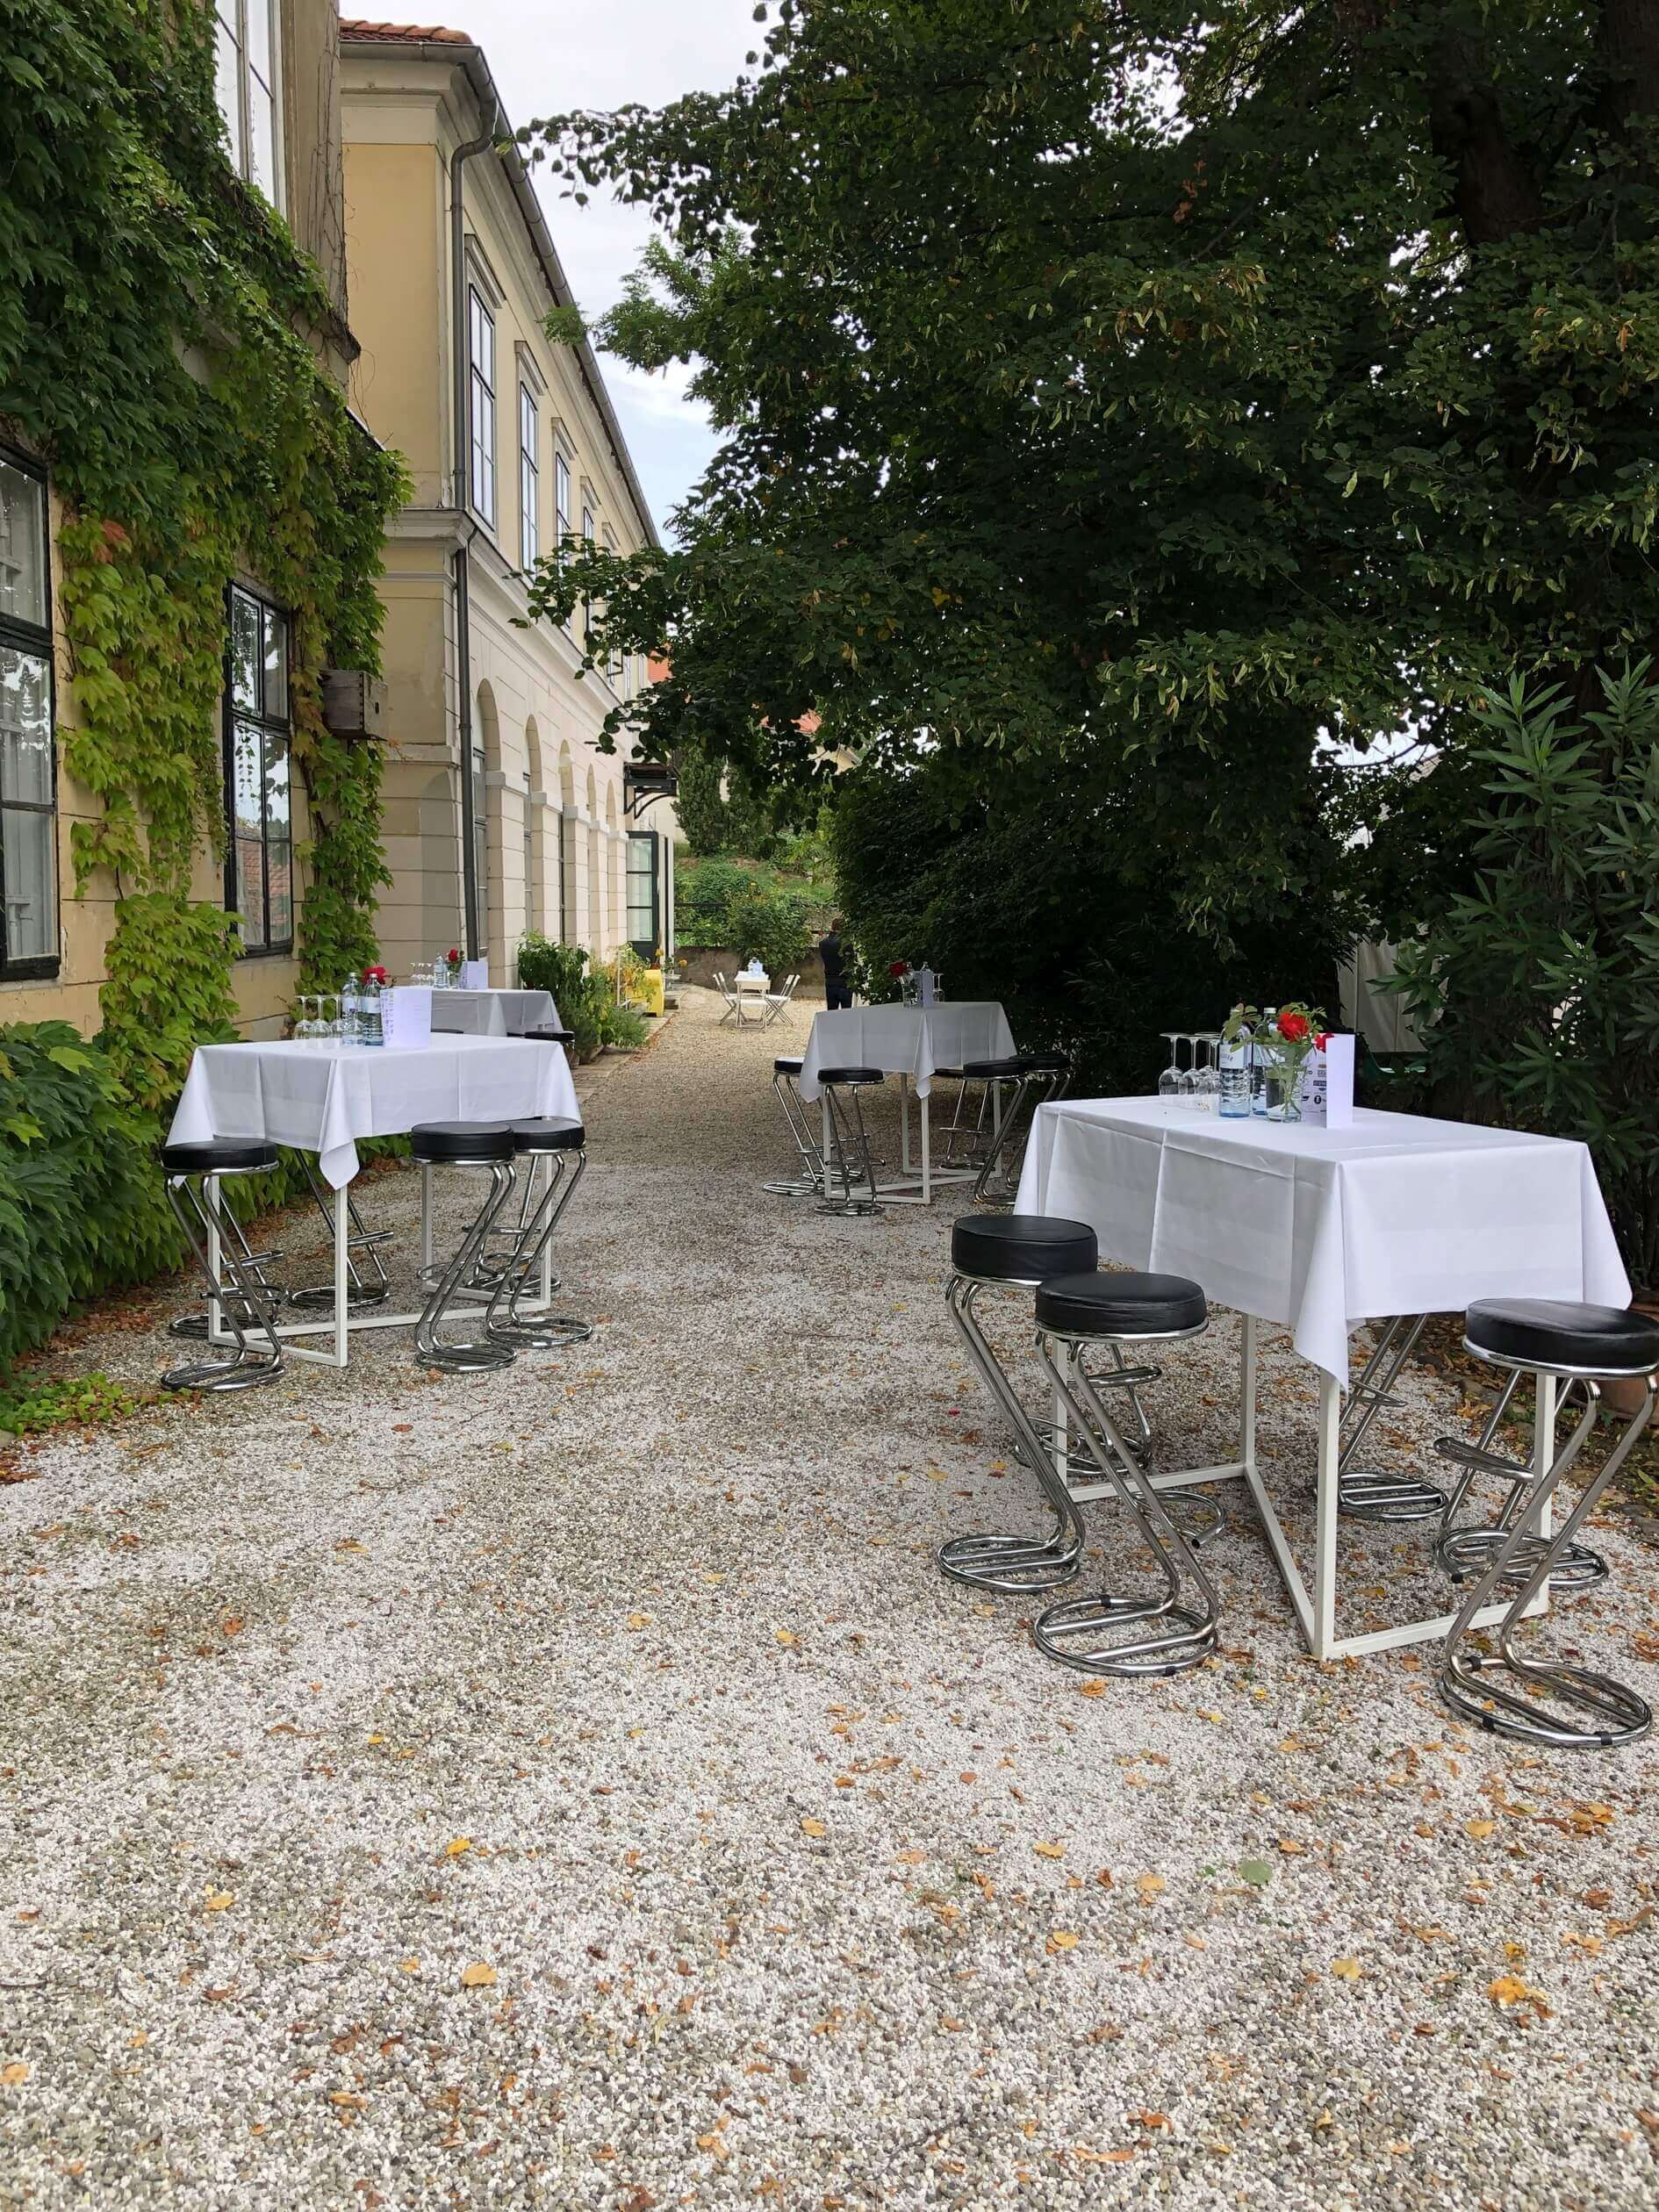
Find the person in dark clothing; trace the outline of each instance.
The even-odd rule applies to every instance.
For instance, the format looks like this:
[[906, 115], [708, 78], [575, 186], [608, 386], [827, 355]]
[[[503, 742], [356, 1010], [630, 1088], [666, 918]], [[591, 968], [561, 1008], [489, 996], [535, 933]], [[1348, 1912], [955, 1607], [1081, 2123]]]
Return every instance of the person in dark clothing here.
[[843, 917], [837, 915], [832, 917], [829, 932], [820, 940], [817, 947], [822, 966], [827, 1009], [831, 1010], [851, 1007], [852, 996], [845, 969], [845, 949], [842, 937]]

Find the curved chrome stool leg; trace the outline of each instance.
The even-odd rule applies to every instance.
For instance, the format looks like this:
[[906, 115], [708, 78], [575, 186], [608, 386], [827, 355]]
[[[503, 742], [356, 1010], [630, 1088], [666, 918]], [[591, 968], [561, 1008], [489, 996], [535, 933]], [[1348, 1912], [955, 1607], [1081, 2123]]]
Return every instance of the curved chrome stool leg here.
[[[950, 1540], [939, 1550], [938, 1563], [946, 1576], [973, 1587], [1016, 1594], [1044, 1591], [1074, 1578], [1081, 1563], [1085, 1533], [1080, 1512], [1050, 1453], [1045, 1451], [1030, 1416], [985, 1339], [973, 1309], [980, 1291], [988, 1285], [981, 1281], [954, 1273], [946, 1287], [948, 1309], [982, 1381], [1011, 1426], [1020, 1462], [1034, 1473], [1055, 1520], [1049, 1536], [1036, 1538], [999, 1533], [980, 1533]], [[1007, 1282], [990, 1287], [1017, 1289], [1027, 1286]]]
[[514, 1356], [513, 1347], [488, 1337], [444, 1340], [437, 1336], [449, 1300], [464, 1282], [471, 1282], [476, 1263], [513, 1189], [515, 1177], [512, 1161], [493, 1160], [487, 1161], [452, 1161], [444, 1165], [488, 1165], [492, 1177], [492, 1189], [429, 1296], [414, 1330], [414, 1348], [420, 1363], [454, 1372], [484, 1371], [510, 1365]]
[[1393, 1389], [1427, 1321], [1427, 1315], [1401, 1315], [1389, 1320], [1379, 1333], [1374, 1350], [1351, 1390], [1343, 1413], [1338, 1463], [1339, 1511], [1346, 1517], [1388, 1524], [1409, 1523], [1441, 1517], [1447, 1507], [1446, 1493], [1420, 1477], [1375, 1470], [1355, 1471], [1353, 1460], [1379, 1410], [1394, 1402]]
[[[1551, 1467], [1531, 1490], [1503, 1545], [1466, 1600], [1447, 1640], [1440, 1680], [1440, 1696], [1454, 1711], [1474, 1725], [1520, 1742], [1552, 1749], [1602, 1749], [1637, 1741], [1650, 1731], [1653, 1715], [1645, 1700], [1614, 1679], [1580, 1665], [1547, 1657], [1528, 1659], [1515, 1649], [1515, 1635], [1529, 1606], [1549, 1579], [1556, 1555], [1564, 1553], [1652, 1417], [1659, 1377], [1648, 1377], [1643, 1404], [1553, 1538], [1546, 1540], [1528, 1530], [1577, 1458], [1598, 1416], [1601, 1395], [1596, 1381], [1582, 1378], [1587, 1409]], [[1499, 1626], [1496, 1652], [1481, 1653], [1463, 1648], [1474, 1617], [1499, 1587], [1512, 1583], [1525, 1547], [1531, 1544], [1533, 1562]]]
[[[1495, 1440], [1524, 1372], [1514, 1368], [1504, 1386], [1476, 1444], [1458, 1436], [1444, 1436], [1435, 1440], [1438, 1454], [1462, 1469], [1448, 1497], [1436, 1545], [1436, 1561], [1458, 1585], [1483, 1573], [1504, 1546], [1519, 1512], [1534, 1471], [1525, 1462], [1508, 1459], [1495, 1450]], [[1549, 1572], [1551, 1594], [1566, 1594], [1592, 1587], [1608, 1576], [1606, 1559], [1589, 1547], [1574, 1542], [1557, 1556]], [[1458, 1528], [1454, 1520], [1476, 1476], [1484, 1472], [1508, 1484], [1508, 1495], [1496, 1522]], [[1505, 1587], [1512, 1587], [1531, 1573], [1541, 1540], [1531, 1539], [1516, 1549], [1505, 1573]]]
[[[1045, 1655], [1085, 1672], [1131, 1677], [1167, 1676], [1198, 1665], [1217, 1648], [1218, 1602], [1214, 1587], [1109, 1414], [1081, 1360], [1057, 1361], [1053, 1338], [1039, 1330], [1038, 1352], [1071, 1419], [1075, 1420], [1100, 1473], [1112, 1483], [1160, 1569], [1163, 1594], [1140, 1598], [1106, 1591], [1049, 1607], [1034, 1624], [1033, 1639]], [[1200, 1601], [1196, 1607], [1180, 1603], [1183, 1575], [1196, 1585]], [[1070, 1349], [1078, 1350], [1080, 1339], [1066, 1339]], [[1125, 1637], [1124, 1629], [1145, 1631]]]
[[770, 1195], [824, 1197], [824, 1167], [820, 1148], [794, 1078], [775, 1071], [773, 1085], [803, 1169], [799, 1177], [765, 1181], [760, 1188]]
[[[1146, 1364], [1130, 1368], [1117, 1342], [1107, 1343], [1113, 1364], [1110, 1369], [1091, 1372], [1090, 1379], [1097, 1390], [1109, 1387], [1122, 1390], [1132, 1417], [1133, 1428], [1119, 1427], [1119, 1441], [1144, 1471], [1152, 1469], [1156, 1440], [1139, 1393], [1142, 1388], [1162, 1378], [1162, 1368]], [[1162, 1507], [1194, 1550], [1223, 1530], [1225, 1516], [1217, 1502], [1194, 1490], [1165, 1488], [1158, 1492]], [[1074, 1483], [1099, 1482], [1100, 1471], [1095, 1453], [1064, 1424], [1066, 1478]], [[1063, 1425], [1052, 1422], [1033, 1423], [1034, 1432], [1045, 1447], [1045, 1458], [1052, 1463], [1063, 1435]], [[1016, 1439], [1013, 1454], [1023, 1462], [1024, 1450]]]
[[[233, 1246], [238, 1262], [237, 1274], [252, 1273], [267, 1291], [273, 1311], [282, 1303], [284, 1293], [266, 1278], [262, 1269], [279, 1254], [255, 1255], [249, 1246], [244, 1230], [233, 1212], [220, 1206], [221, 1245]], [[177, 1316], [167, 1325], [167, 1332], [176, 1339], [201, 1343], [210, 1341], [210, 1314], [208, 1309]], [[237, 1290], [220, 1282], [221, 1305], [233, 1298], [240, 1300], [243, 1326], [260, 1326], [256, 1313]]]
[[[818, 1211], [849, 1216], [875, 1216], [884, 1213], [876, 1178], [874, 1157], [863, 1117], [858, 1085], [846, 1085], [851, 1107], [837, 1095], [843, 1085], [824, 1083], [821, 1094], [827, 1104], [830, 1144], [830, 1153], [826, 1160], [822, 1196]], [[856, 1184], [865, 1185], [868, 1196], [854, 1196]], [[832, 1186], [838, 1181], [843, 1195], [838, 1198], [831, 1196]]]
[[[211, 1390], [248, 1389], [277, 1379], [284, 1371], [283, 1347], [275, 1328], [278, 1294], [266, 1280], [262, 1269], [278, 1254], [251, 1253], [240, 1225], [224, 1206], [217, 1174], [206, 1174], [195, 1180], [184, 1174], [164, 1178], [169, 1202], [188, 1240], [208, 1289], [210, 1316], [216, 1304], [235, 1343], [235, 1351], [227, 1360], [208, 1361], [170, 1370], [160, 1378], [163, 1389]], [[213, 1234], [219, 1238], [221, 1266], [231, 1279], [228, 1287], [215, 1275], [208, 1256]], [[248, 1342], [249, 1327], [262, 1336], [270, 1349], [262, 1352]]]
[[[348, 1216], [348, 1267], [351, 1286], [346, 1300], [348, 1312], [356, 1312], [382, 1304], [391, 1293], [391, 1282], [382, 1260], [379, 1247], [391, 1241], [391, 1231], [367, 1231], [348, 1186], [346, 1201]], [[334, 1232], [334, 1219], [310, 1155], [301, 1152], [299, 1158], [310, 1194], [332, 1241]], [[298, 1309], [333, 1308], [335, 1289], [332, 1281], [327, 1284], [300, 1288], [288, 1293], [288, 1304]], [[374, 1278], [366, 1282], [357, 1265], [356, 1253], [366, 1252]]]
[[[512, 1258], [507, 1262], [485, 1313], [485, 1325], [487, 1337], [519, 1348], [549, 1350], [585, 1340], [592, 1335], [592, 1324], [574, 1316], [520, 1315], [518, 1304], [535, 1277], [542, 1251], [554, 1236], [585, 1171], [586, 1154], [584, 1149], [576, 1151], [574, 1169], [566, 1173], [564, 1152], [543, 1155], [553, 1163], [547, 1187]], [[506, 1312], [497, 1315], [505, 1293]]]

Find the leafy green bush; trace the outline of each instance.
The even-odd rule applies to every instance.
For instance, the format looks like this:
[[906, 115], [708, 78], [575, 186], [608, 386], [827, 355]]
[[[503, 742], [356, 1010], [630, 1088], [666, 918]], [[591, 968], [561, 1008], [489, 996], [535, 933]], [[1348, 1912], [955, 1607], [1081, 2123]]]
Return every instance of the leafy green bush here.
[[1420, 1029], [1438, 1108], [1588, 1142], [1629, 1272], [1640, 1289], [1659, 1289], [1659, 689], [1647, 659], [1615, 676], [1601, 673], [1605, 706], [1575, 719], [1557, 686], [1528, 692], [1521, 677], [1483, 699], [1487, 742], [1478, 754], [1490, 771], [1475, 883], [1398, 954], [1399, 981]]
[[611, 1003], [611, 994], [602, 978], [589, 973], [589, 956], [585, 948], [558, 944], [534, 932], [521, 942], [517, 962], [520, 988], [546, 990], [552, 996], [564, 1026], [574, 1034], [576, 1054], [585, 1060], [601, 1048], [603, 1019]]
[[601, 1033], [604, 1045], [628, 1050], [636, 1050], [643, 1044], [649, 1032], [646, 1020], [637, 1009], [626, 1003], [618, 1002], [607, 1006], [601, 1023]]
[[732, 903], [728, 942], [742, 961], [755, 956], [775, 979], [801, 967], [811, 945], [808, 920], [810, 902], [802, 893], [752, 887]]
[[45, 1342], [73, 1304], [97, 1291], [145, 1278], [176, 1262], [181, 1246], [154, 1157], [155, 1123], [131, 1105], [100, 1043], [85, 1041], [65, 1022], [0, 1028], [0, 1373], [23, 1352]]
[[736, 942], [731, 934], [735, 908], [751, 894], [753, 873], [735, 859], [710, 858], [686, 866], [678, 877], [676, 887], [676, 936], [681, 945], [725, 948]]

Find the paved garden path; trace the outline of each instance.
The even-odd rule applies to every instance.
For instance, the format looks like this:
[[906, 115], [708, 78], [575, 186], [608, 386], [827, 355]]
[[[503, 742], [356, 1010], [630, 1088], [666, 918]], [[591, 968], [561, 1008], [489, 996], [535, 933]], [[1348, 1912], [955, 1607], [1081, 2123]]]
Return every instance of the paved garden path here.
[[[1654, 1746], [1603, 1760], [1533, 1759], [1449, 1726], [1418, 1654], [1321, 1669], [1304, 1657], [1246, 1505], [1211, 1551], [1228, 1612], [1220, 1660], [1166, 1685], [1095, 1684], [1043, 1661], [1026, 1637], [1032, 1607], [947, 1585], [931, 1562], [944, 1533], [1023, 1519], [1022, 1486], [948, 1334], [938, 1290], [952, 1206], [844, 1223], [758, 1193], [783, 1161], [769, 1060], [791, 1031], [733, 1034], [697, 993], [647, 1055], [603, 1068], [587, 1102], [593, 1162], [562, 1260], [569, 1303], [599, 1322], [591, 1344], [488, 1377], [427, 1380], [390, 1333], [344, 1376], [307, 1368], [236, 1401], [157, 1408], [116, 1429], [38, 1450], [0, 1496], [0, 2204], [270, 2208], [432, 2205], [897, 2207], [1631, 2207], [1659, 2187]], [[1615, 1524], [1599, 1532], [1616, 1574], [1559, 1632], [1659, 1695], [1655, 1558]], [[1155, 1394], [1174, 1459], [1227, 1457], [1234, 1336], [1223, 1319]], [[1293, 1516], [1311, 1477], [1311, 1389], [1278, 1349], [1264, 1380], [1263, 1445]], [[106, 1315], [67, 1356], [150, 1379], [183, 1289]], [[1424, 1540], [1398, 1531], [1354, 1542], [1353, 1618], [1385, 1609]], [[1428, 1380], [1414, 1382], [1393, 1438], [1419, 1450], [1453, 1410]], [[412, 1230], [413, 1176], [368, 1191], [377, 1218]], [[291, 1255], [318, 1239], [298, 1216], [281, 1232]]]

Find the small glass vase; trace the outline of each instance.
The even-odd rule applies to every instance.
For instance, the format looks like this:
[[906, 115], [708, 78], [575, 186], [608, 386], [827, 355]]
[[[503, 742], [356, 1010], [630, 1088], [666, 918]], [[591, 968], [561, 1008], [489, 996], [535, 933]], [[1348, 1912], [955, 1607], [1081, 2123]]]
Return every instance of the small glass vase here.
[[1293, 1066], [1280, 1063], [1269, 1066], [1264, 1077], [1267, 1097], [1266, 1118], [1272, 1122], [1285, 1123], [1299, 1122], [1302, 1117], [1301, 1095], [1304, 1069], [1300, 1064]]

